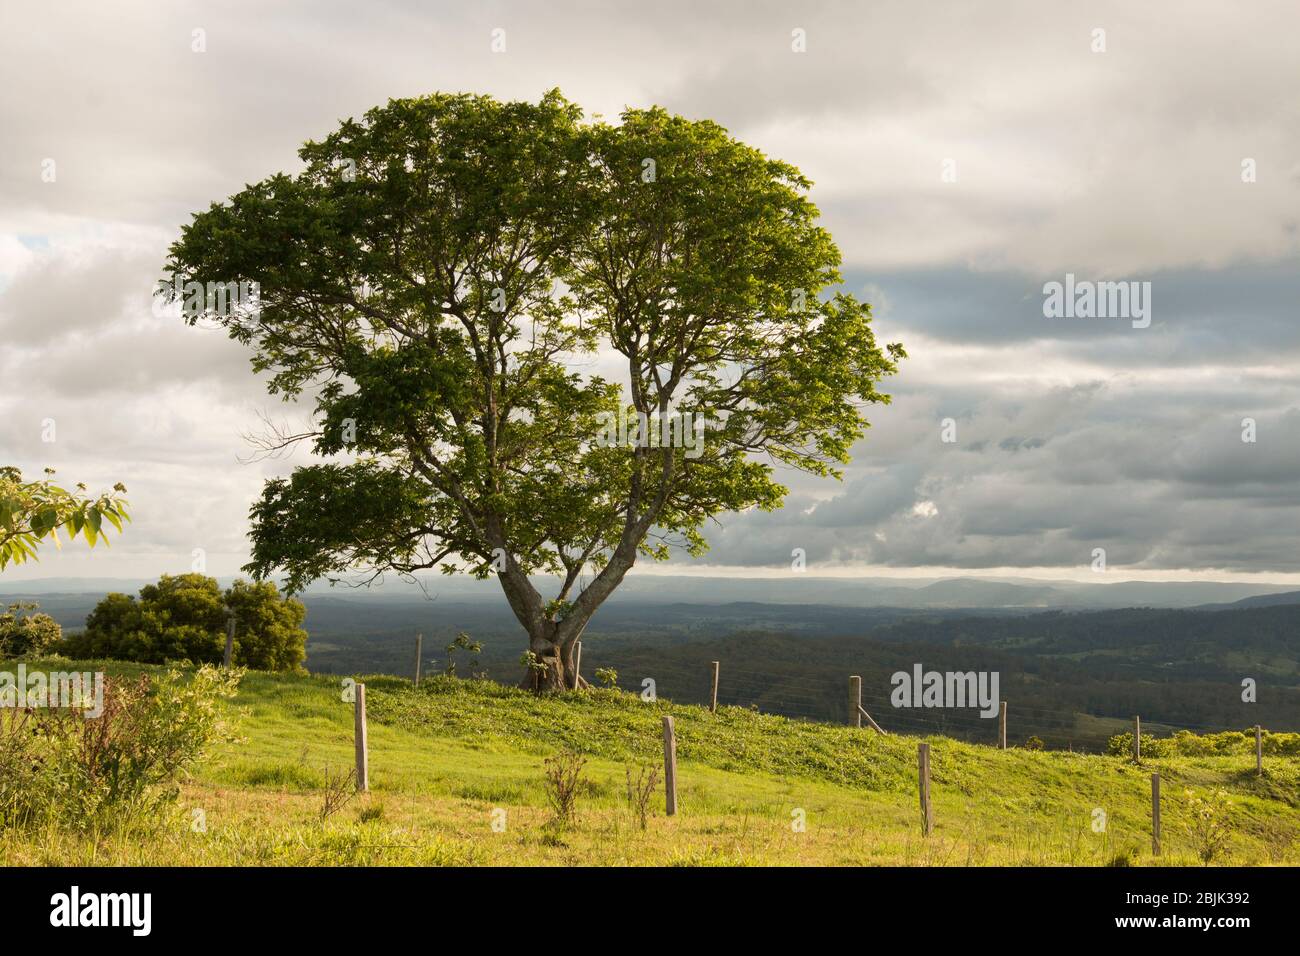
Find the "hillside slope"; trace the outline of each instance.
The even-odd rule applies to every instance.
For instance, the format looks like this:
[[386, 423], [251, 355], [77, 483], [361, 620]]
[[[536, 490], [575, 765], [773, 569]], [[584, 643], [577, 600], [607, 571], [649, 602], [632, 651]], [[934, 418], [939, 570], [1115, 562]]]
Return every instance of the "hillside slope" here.
[[[1256, 777], [1250, 756], [1156, 759], [1137, 767], [1121, 758], [983, 747], [931, 736], [935, 834], [920, 836], [916, 773], [918, 738], [791, 720], [727, 706], [717, 712], [605, 690], [542, 699], [491, 683], [434, 678], [417, 689], [390, 676], [367, 678], [372, 791], [322, 822], [320, 814], [327, 770], [344, 771], [353, 763], [352, 706], [341, 699], [339, 678], [249, 673], [235, 702], [243, 741], [215, 753], [183, 788], [178, 814], [153, 833], [84, 837], [53, 831], [31, 841], [3, 840], [0, 864], [299, 864], [1025, 864], [1196, 863], [1200, 842], [1192, 827], [1191, 799], [1222, 788], [1230, 801], [1221, 813], [1229, 843], [1214, 862], [1267, 864], [1300, 861], [1300, 759], [1270, 756], [1264, 778]], [[626, 769], [659, 765], [662, 756], [661, 717], [675, 716], [679, 761], [679, 814], [665, 819], [661, 791], [651, 801], [654, 814], [643, 832], [625, 801]], [[574, 827], [550, 827], [542, 760], [564, 746], [580, 749], [588, 758]], [[1164, 856], [1150, 856], [1150, 773], [1163, 776]], [[146, 667], [110, 663], [76, 665], [122, 674], [149, 671]]]

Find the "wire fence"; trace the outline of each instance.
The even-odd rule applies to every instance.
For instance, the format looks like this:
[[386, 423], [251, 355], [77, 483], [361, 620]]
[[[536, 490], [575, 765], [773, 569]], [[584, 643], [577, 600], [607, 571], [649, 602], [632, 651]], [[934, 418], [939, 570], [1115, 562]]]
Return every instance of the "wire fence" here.
[[[797, 720], [827, 723], [845, 723], [857, 709], [849, 701], [849, 676], [820, 678], [803, 673], [788, 674], [722, 661], [716, 695], [718, 707], [740, 707]], [[1048, 749], [1093, 752], [1107, 749], [1111, 737], [1132, 730], [1133, 715], [1093, 713], [1069, 707], [1053, 708], [1033, 704], [1019, 705], [1013, 698], [1008, 700], [1008, 746], [1027, 743]], [[862, 689], [860, 696], [861, 706], [885, 732], [913, 735], [944, 735], [978, 743], [1000, 743], [1000, 712], [985, 715], [978, 704], [968, 707], [896, 707], [891, 694]], [[669, 663], [656, 668], [655, 694], [683, 702], [709, 704], [713, 695], [711, 667], [706, 673], [700, 667]], [[1244, 730], [1244, 726], [1213, 725], [1143, 713], [1144, 732], [1171, 728], [1205, 734]], [[623, 679], [618, 685], [634, 693], [644, 689], [636, 681]], [[582, 670], [587, 673], [599, 664], [588, 658]]]

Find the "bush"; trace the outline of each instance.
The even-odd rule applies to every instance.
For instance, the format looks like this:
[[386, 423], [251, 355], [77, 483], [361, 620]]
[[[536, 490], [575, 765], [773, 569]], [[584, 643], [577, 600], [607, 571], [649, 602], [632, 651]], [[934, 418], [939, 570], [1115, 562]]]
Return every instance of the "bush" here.
[[108, 594], [88, 616], [86, 631], [65, 637], [60, 650], [69, 657], [85, 659], [113, 659], [152, 663], [183, 661], [198, 664], [222, 662], [228, 624], [232, 614], [236, 625], [232, 662], [237, 666], [273, 671], [299, 670], [305, 657], [306, 631], [301, 628], [306, 608], [297, 600], [281, 598], [273, 583], [237, 581], [223, 593], [214, 578], [192, 573], [176, 576], [164, 575], [158, 583], [142, 587], [139, 600], [121, 593]]
[[21, 602], [8, 605], [0, 617], [0, 657], [40, 656], [61, 640], [62, 634], [60, 626], [51, 616], [38, 612], [38, 604]]
[[[1224, 756], [1254, 754], [1255, 748], [1255, 731], [1251, 728], [1245, 731], [1227, 731], [1199, 735], [1187, 730], [1177, 731], [1169, 738], [1157, 738], [1143, 734], [1141, 740], [1141, 752], [1144, 757], [1157, 758], [1184, 756]], [[1286, 756], [1300, 755], [1300, 733], [1262, 731], [1262, 748], [1265, 755]], [[1134, 737], [1130, 731], [1109, 738], [1107, 753], [1113, 756], [1131, 756]]]
[[1228, 816], [1231, 803], [1226, 792], [1221, 789], [1212, 790], [1202, 797], [1189, 788], [1184, 791], [1188, 806], [1188, 831], [1197, 855], [1204, 865], [1208, 865], [1221, 855], [1227, 846], [1229, 833]]
[[[464, 631], [458, 633], [455, 639], [446, 646], [447, 659], [446, 672], [447, 676], [455, 676], [456, 670], [455, 653], [459, 650], [463, 650], [471, 654], [477, 654], [482, 652], [483, 647], [482, 643], [474, 640]], [[470, 666], [472, 670], [478, 667], [478, 658], [470, 659]]]
[[104, 677], [103, 711], [98, 717], [87, 717], [79, 709], [0, 709], [0, 825], [16, 826], [43, 821], [78, 829], [98, 829], [112, 824], [150, 819], [162, 806], [176, 800], [181, 776], [218, 740], [232, 739], [217, 702], [236, 693], [241, 672], [202, 667], [187, 681], [175, 669], [152, 681], [146, 675], [133, 680]]

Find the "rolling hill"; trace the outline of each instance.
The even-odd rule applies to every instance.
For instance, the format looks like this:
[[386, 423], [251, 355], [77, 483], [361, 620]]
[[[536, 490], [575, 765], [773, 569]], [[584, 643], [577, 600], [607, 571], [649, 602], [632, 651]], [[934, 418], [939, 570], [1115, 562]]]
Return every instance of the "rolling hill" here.
[[[417, 688], [392, 677], [366, 677], [372, 791], [324, 819], [321, 812], [327, 772], [338, 774], [353, 762], [352, 706], [341, 701], [338, 678], [248, 673], [230, 711], [244, 740], [219, 750], [183, 787], [175, 819], [159, 819], [147, 839], [132, 833], [85, 836], [58, 830], [0, 844], [0, 864], [356, 865], [582, 864], [1112, 865], [1196, 863], [1201, 843], [1192, 820], [1197, 801], [1222, 790], [1221, 821], [1229, 837], [1216, 863], [1295, 863], [1300, 835], [1300, 760], [1269, 756], [1264, 777], [1255, 776], [1250, 755], [1154, 759], [1136, 767], [1127, 758], [986, 747], [930, 735], [935, 830], [922, 837], [917, 799], [917, 745], [923, 738], [798, 721], [724, 705], [713, 715], [705, 708], [604, 690], [540, 698], [489, 682], [436, 678]], [[680, 812], [665, 818], [660, 786], [644, 831], [625, 799], [627, 773], [658, 766], [662, 758], [661, 719], [676, 719]], [[574, 825], [560, 828], [550, 823], [543, 761], [565, 747], [585, 755]], [[1149, 830], [1149, 776], [1155, 771], [1164, 779], [1164, 854], [1152, 857]], [[128, 676], [155, 669], [109, 662], [77, 666]]]

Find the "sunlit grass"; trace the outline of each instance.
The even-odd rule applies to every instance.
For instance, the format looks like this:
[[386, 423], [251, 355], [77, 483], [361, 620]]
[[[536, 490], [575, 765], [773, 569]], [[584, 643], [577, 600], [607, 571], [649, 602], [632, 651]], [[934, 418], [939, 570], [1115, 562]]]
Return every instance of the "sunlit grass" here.
[[[916, 790], [916, 738], [789, 720], [737, 708], [705, 709], [603, 690], [543, 698], [490, 683], [433, 678], [418, 689], [392, 677], [367, 678], [371, 793], [356, 797], [328, 819], [320, 819], [326, 775], [344, 773], [353, 763], [352, 706], [341, 698], [339, 678], [249, 673], [234, 702], [241, 742], [223, 747], [186, 782], [175, 814], [144, 831], [85, 836], [60, 828], [6, 834], [0, 854], [2, 864], [293, 865], [1076, 865], [1196, 863], [1184, 790], [1228, 792], [1228, 850], [1214, 863], [1271, 864], [1300, 862], [1300, 760], [1273, 757], [1259, 779], [1250, 756], [1156, 759], [1138, 767], [1123, 758], [985, 747], [931, 736], [935, 832], [923, 839]], [[625, 771], [662, 760], [661, 717], [675, 716], [679, 762], [679, 813], [666, 819], [660, 791], [645, 832], [625, 799]], [[553, 828], [543, 786], [542, 759], [565, 746], [589, 755], [575, 826]], [[1150, 848], [1150, 773], [1162, 773], [1164, 855], [1153, 859]], [[106, 663], [104, 670], [133, 673], [148, 668]]]

